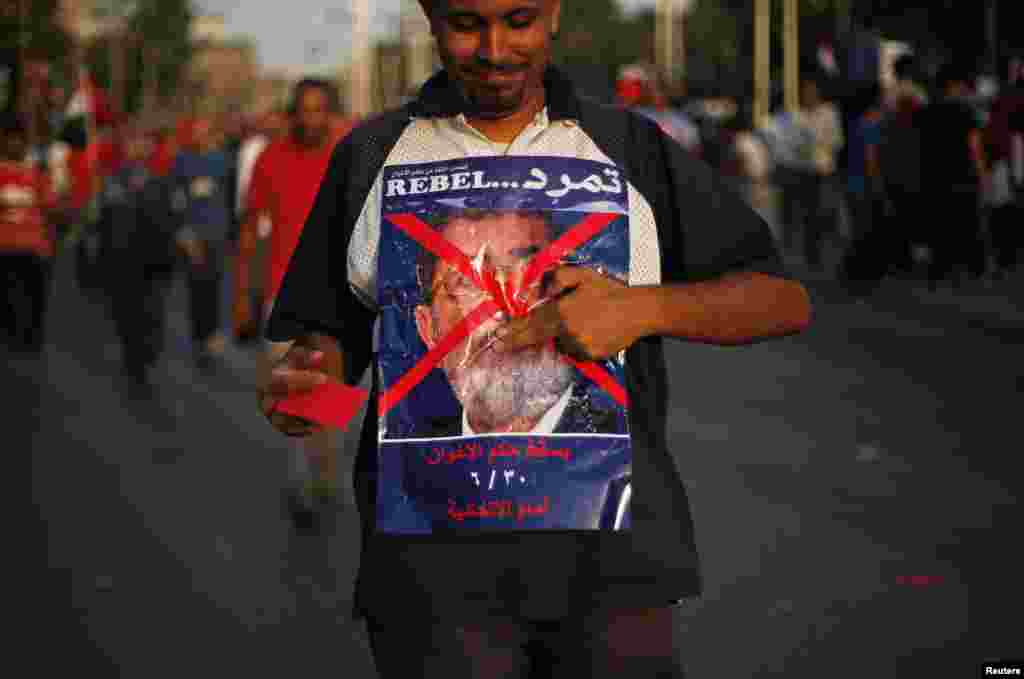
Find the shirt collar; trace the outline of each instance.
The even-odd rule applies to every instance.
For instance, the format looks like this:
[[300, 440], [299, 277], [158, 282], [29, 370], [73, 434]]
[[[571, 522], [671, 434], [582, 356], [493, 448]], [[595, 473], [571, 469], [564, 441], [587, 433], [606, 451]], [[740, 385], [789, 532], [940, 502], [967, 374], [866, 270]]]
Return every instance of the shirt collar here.
[[[466, 108], [466, 103], [454, 82], [445, 70], [441, 70], [427, 81], [421, 89], [417, 97], [410, 105], [410, 114], [414, 117], [453, 117], [463, 113]], [[547, 114], [551, 120], [573, 119], [578, 121], [580, 114], [580, 103], [578, 95], [571, 81], [566, 74], [556, 67], [550, 65], [545, 72], [544, 80]]]

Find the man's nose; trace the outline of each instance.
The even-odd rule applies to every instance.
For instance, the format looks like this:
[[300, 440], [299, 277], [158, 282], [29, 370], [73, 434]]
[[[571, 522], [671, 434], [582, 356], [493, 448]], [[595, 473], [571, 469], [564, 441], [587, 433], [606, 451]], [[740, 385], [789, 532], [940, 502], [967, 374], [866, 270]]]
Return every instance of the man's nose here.
[[480, 44], [477, 53], [477, 58], [482, 62], [499, 66], [503, 64], [508, 52], [507, 45], [507, 37], [505, 29], [499, 24], [481, 29]]

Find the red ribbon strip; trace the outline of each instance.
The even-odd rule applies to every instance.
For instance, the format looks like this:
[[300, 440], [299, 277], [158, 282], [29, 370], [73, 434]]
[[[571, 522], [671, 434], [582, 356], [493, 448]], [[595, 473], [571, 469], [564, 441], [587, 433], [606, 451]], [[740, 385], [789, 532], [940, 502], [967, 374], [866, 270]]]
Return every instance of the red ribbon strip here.
[[346, 430], [349, 423], [356, 415], [369, 395], [365, 389], [350, 386], [334, 381], [329, 381], [307, 393], [280, 400], [274, 407], [274, 411], [301, 418], [326, 426]]

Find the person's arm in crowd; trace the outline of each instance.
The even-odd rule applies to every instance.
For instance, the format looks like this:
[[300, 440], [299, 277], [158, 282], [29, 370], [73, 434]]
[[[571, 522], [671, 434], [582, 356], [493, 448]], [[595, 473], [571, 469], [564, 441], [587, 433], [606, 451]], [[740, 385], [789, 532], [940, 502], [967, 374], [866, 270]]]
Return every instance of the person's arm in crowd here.
[[250, 257], [254, 255], [259, 238], [259, 226], [262, 219], [268, 216], [268, 210], [256, 208], [249, 203], [241, 215], [238, 245], [238, 254], [247, 262]]
[[57, 243], [59, 239], [59, 226], [65, 215], [54, 187], [54, 180], [48, 172], [44, 172], [39, 175], [37, 194], [38, 198], [38, 208], [46, 226], [47, 236], [51, 243]]
[[269, 171], [265, 154], [261, 152], [255, 163], [248, 181], [248, 186], [244, 193], [244, 200], [239, 218], [239, 227], [235, 273], [235, 297], [233, 313], [235, 332], [240, 335], [253, 323], [250, 300], [252, 285], [253, 269], [259, 236], [259, 225], [262, 218], [268, 215], [268, 193], [271, 188]]
[[830, 114], [829, 118], [830, 122], [830, 143], [833, 153], [837, 153], [845, 143], [842, 124], [837, 108], [830, 104], [829, 109]]
[[987, 179], [988, 171], [987, 155], [985, 151], [984, 136], [982, 129], [971, 129], [967, 138], [971, 159], [977, 176], [983, 188]]
[[[190, 200], [187, 174], [180, 157], [175, 162], [170, 173], [172, 197], [172, 206], [175, 212], [181, 215], [186, 215]], [[204, 255], [204, 250], [198, 235], [188, 222], [183, 219], [175, 234], [175, 241], [179, 249], [185, 253], [194, 266], [202, 263]]]
[[879, 148], [878, 144], [868, 142], [865, 146], [865, 172], [869, 185], [876, 188], [879, 186], [882, 175]]
[[270, 193], [274, 190], [271, 163], [271, 159], [264, 148], [258, 155], [254, 162], [244, 195], [240, 218], [241, 224], [239, 242], [239, 251], [243, 256], [250, 256], [254, 253], [259, 236], [259, 224], [261, 219], [269, 215], [269, 203]]

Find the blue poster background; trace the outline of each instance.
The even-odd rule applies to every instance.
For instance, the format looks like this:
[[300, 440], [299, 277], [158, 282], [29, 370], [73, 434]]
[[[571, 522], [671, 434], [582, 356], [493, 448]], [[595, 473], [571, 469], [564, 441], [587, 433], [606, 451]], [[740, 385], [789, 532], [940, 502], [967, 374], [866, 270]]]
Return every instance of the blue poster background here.
[[[628, 530], [631, 489], [631, 446], [625, 409], [607, 391], [577, 372], [571, 396], [576, 411], [611, 413], [615, 424], [595, 428], [587, 417], [567, 418], [552, 435], [509, 434], [462, 437], [461, 431], [439, 430], [433, 423], [454, 421], [462, 409], [442, 369], [436, 368], [380, 419], [377, 530], [390, 533], [430, 533], [447, 531], [549, 529]], [[495, 157], [389, 167], [385, 169], [378, 279], [379, 324], [378, 363], [385, 392], [428, 353], [416, 327], [415, 308], [424, 302], [416, 267], [423, 246], [389, 219], [389, 215], [413, 214], [427, 224], [437, 223], [439, 216], [470, 210], [544, 211], [556, 239], [592, 214], [610, 215], [610, 224], [572, 252], [570, 259], [626, 281], [629, 273], [628, 191], [615, 166], [569, 158]], [[624, 388], [624, 365], [618, 360], [606, 360], [599, 365]]]

